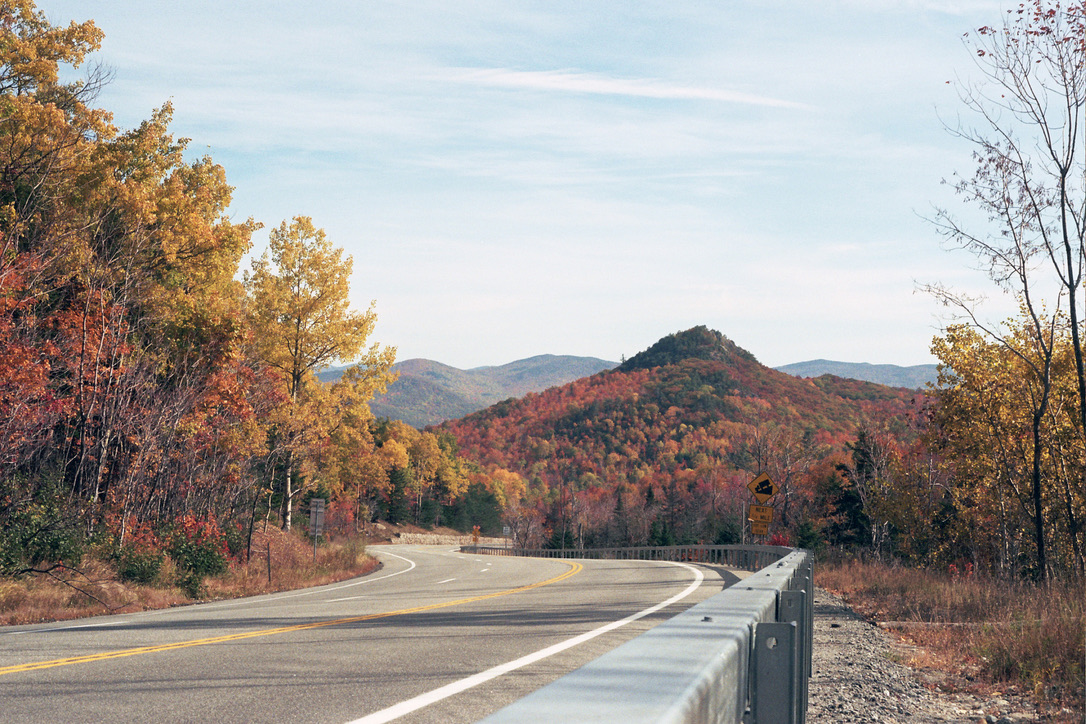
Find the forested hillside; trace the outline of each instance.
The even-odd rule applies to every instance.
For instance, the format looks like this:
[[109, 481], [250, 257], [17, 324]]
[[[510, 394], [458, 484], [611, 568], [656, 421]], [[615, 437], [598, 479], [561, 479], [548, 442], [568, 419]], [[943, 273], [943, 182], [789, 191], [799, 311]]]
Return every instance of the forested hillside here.
[[811, 524], [819, 483], [834, 487], [838, 464], [846, 462], [846, 447], [862, 429], [885, 431], [906, 442], [916, 439], [914, 422], [924, 405], [920, 394], [857, 381], [828, 377], [805, 381], [768, 368], [721, 334], [699, 327], [667, 337], [615, 369], [517, 400], [508, 400], [440, 428], [452, 432], [466, 456], [522, 474], [541, 517], [528, 526], [566, 534], [578, 544], [717, 541], [736, 540], [741, 533], [747, 484], [758, 472], [769, 471], [781, 489], [776, 501], [781, 531]]
[[[513, 496], [505, 514], [523, 542], [564, 546], [738, 541], [744, 534], [749, 480], [765, 472], [779, 485], [771, 533], [776, 540], [817, 548], [827, 544], [926, 565], [955, 566], [1014, 576], [1083, 571], [1084, 460], [1070, 343], [1065, 330], [1055, 338], [1046, 416], [1029, 411], [1030, 376], [1037, 370], [1029, 356], [985, 340], [967, 327], [954, 327], [932, 347], [943, 363], [938, 386], [929, 394], [826, 375], [804, 380], [767, 368], [720, 333], [699, 327], [669, 336], [610, 371], [516, 400], [508, 400], [439, 428], [454, 435], [463, 453], [487, 467], [513, 472], [525, 483], [519, 501]], [[1024, 350], [1030, 350], [1028, 327], [1016, 332]]]

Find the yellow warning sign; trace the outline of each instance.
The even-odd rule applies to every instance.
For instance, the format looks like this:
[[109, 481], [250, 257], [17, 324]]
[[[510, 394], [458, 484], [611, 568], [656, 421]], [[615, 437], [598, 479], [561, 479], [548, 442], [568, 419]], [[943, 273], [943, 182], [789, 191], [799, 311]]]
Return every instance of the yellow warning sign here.
[[750, 527], [752, 535], [764, 536], [768, 535], [769, 524], [765, 522], [752, 520], [750, 523]]
[[773, 519], [773, 508], [768, 506], [750, 505], [749, 508], [749, 520], [769, 524]]
[[776, 484], [771, 480], [767, 474], [763, 473], [751, 482], [747, 487], [755, 497], [759, 503], [764, 505], [768, 500], [776, 494], [779, 490]]

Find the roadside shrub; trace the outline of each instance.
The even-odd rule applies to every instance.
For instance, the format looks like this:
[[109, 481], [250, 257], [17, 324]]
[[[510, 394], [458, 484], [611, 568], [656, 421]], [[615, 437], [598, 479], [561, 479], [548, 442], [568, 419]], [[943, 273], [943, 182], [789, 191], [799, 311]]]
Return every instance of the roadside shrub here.
[[327, 506], [325, 518], [325, 537], [330, 540], [334, 537], [343, 538], [354, 536], [356, 533], [355, 500], [331, 500]]
[[787, 532], [781, 531], [777, 531], [767, 540], [766, 544], [770, 546], [783, 546], [787, 547], [791, 546], [790, 538]]
[[158, 580], [165, 557], [164, 552], [152, 550], [142, 550], [127, 546], [121, 548], [116, 555], [115, 560], [118, 575], [121, 580], [142, 584], [153, 584]]
[[28, 596], [27, 590], [24, 584], [8, 581], [0, 581], [0, 612], [5, 612], [18, 609], [27, 600]]
[[248, 542], [248, 536], [247, 529], [239, 524], [226, 526], [222, 531], [223, 538], [229, 556], [235, 560], [241, 560], [246, 550]]
[[211, 518], [201, 520], [186, 514], [172, 532], [169, 541], [168, 553], [177, 566], [179, 578], [178, 583], [188, 596], [199, 599], [203, 591], [203, 579], [208, 576], [220, 575], [227, 570], [227, 558], [229, 551], [226, 541], [215, 520]]
[[127, 527], [123, 538], [127, 543], [116, 548], [111, 557], [121, 580], [142, 584], [152, 584], [159, 579], [166, 556], [162, 549], [162, 543], [152, 529], [144, 523], [134, 527]]
[[18, 575], [55, 564], [77, 567], [82, 559], [86, 543], [76, 515], [62, 509], [52, 501], [45, 501], [11, 506], [0, 512], [0, 575]]
[[365, 542], [357, 537], [346, 538], [341, 544], [321, 555], [321, 563], [336, 569], [348, 569], [358, 566], [366, 552]]

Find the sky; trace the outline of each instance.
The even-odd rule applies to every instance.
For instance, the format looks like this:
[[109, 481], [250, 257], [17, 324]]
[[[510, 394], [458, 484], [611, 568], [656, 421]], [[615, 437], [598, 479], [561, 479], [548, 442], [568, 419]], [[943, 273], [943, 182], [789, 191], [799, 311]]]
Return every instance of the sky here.
[[[972, 293], [998, 294], [966, 253], [948, 249], [930, 221], [934, 208], [960, 204], [942, 180], [971, 172], [970, 146], [948, 131], [964, 112], [956, 84], [978, 74], [961, 36], [972, 28], [999, 23], [1005, 3], [988, 0], [654, 1], [433, 2], [196, 0], [39, 0], [38, 7], [54, 25], [92, 18], [106, 36], [93, 59], [113, 74], [97, 101], [122, 129], [134, 127], [167, 101], [173, 105], [173, 133], [190, 139], [188, 157], [212, 156], [235, 189], [230, 215], [263, 222], [252, 253], [263, 253], [269, 229], [298, 215], [308, 216], [353, 258], [352, 303], [363, 311], [374, 301], [378, 322], [371, 340], [398, 348], [398, 360], [422, 357], [465, 369], [546, 354], [592, 356], [614, 361], [634, 355], [668, 334], [702, 324], [717, 330], [770, 366], [815, 359], [911, 365], [933, 362], [929, 343], [947, 321], [946, 312], [917, 286], [937, 282]], [[993, 317], [1012, 310], [1007, 300], [993, 299]]]

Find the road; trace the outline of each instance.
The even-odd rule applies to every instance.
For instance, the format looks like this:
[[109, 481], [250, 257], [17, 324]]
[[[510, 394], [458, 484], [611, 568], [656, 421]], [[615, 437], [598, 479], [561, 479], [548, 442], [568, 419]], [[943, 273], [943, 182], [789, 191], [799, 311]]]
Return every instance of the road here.
[[631, 561], [570, 561], [467, 555], [441, 546], [374, 546], [369, 549], [384, 564], [378, 572], [352, 581], [301, 591], [118, 616], [0, 629], [0, 721], [128, 722], [285, 721], [316, 722], [471, 722], [487, 715], [731, 584], [737, 578], [720, 567]]

